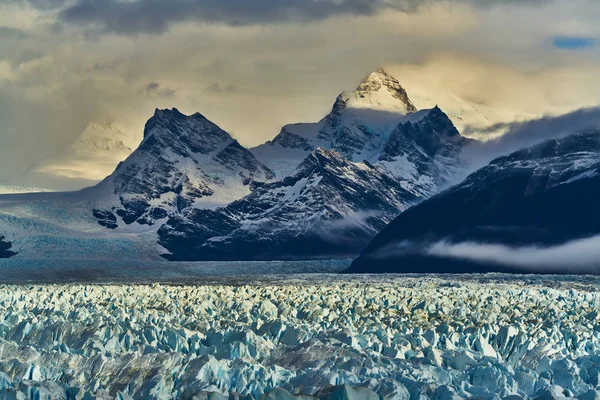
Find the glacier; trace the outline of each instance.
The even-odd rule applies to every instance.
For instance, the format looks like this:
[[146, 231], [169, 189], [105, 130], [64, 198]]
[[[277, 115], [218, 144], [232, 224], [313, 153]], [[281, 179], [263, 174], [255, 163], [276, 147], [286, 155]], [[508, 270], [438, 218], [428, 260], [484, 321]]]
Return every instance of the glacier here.
[[567, 398], [594, 399], [600, 397], [600, 278], [587, 276], [431, 275], [375, 275], [300, 274], [287, 276], [261, 275], [248, 280], [233, 275], [217, 281], [192, 280], [186, 284], [95, 284], [82, 282], [67, 284], [0, 284], [0, 398], [11, 399], [353, 399], [510, 399], [529, 398], [556, 399]]

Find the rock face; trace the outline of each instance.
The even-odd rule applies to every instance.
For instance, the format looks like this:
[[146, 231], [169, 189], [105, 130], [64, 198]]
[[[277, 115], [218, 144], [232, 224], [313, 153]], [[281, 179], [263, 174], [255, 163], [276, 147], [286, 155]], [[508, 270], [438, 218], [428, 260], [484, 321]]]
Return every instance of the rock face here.
[[259, 186], [249, 195], [221, 209], [213, 210], [194, 209], [187, 216], [175, 215], [159, 230], [160, 244], [170, 251], [169, 259], [186, 260], [301, 258], [325, 258], [350, 256], [360, 249], [400, 211], [417, 200], [417, 196], [403, 188], [402, 184], [388, 175], [386, 171], [367, 163], [352, 163], [336, 151], [319, 148], [310, 153], [293, 174], [280, 181]]
[[16, 252], [10, 251], [11, 247], [12, 247], [12, 243], [5, 241], [5, 237], [1, 235], [0, 236], [0, 258], [9, 258], [17, 254]]
[[460, 153], [465, 146], [477, 143], [472, 140], [461, 136], [445, 113], [440, 108], [436, 107], [430, 110], [424, 110], [417, 112], [402, 122], [394, 129], [379, 153], [376, 163], [386, 169], [397, 179], [404, 183], [416, 194], [425, 198], [429, 197], [445, 186], [460, 171], [465, 167], [460, 158]]
[[[501, 157], [471, 175], [462, 183], [408, 210], [397, 218], [376, 237], [366, 251], [352, 265], [348, 272], [446, 272], [511, 271], [519, 268], [487, 261], [468, 261], [454, 257], [448, 258], [429, 252], [430, 245], [443, 241], [449, 243], [478, 243], [511, 246], [554, 246], [600, 234], [600, 210], [597, 206], [597, 200], [600, 196], [600, 131], [577, 134], [548, 142]], [[578, 272], [567, 265], [560, 272]], [[539, 267], [536, 272], [545, 272]]]
[[[122, 206], [114, 212], [127, 224], [136, 223], [151, 224], [173, 211], [180, 212], [196, 204], [213, 206], [227, 204], [248, 194], [252, 183], [270, 181], [274, 176], [272, 172], [258, 161], [248, 150], [243, 147], [227, 133], [198, 113], [188, 116], [181, 113], [176, 109], [170, 110], [157, 110], [152, 118], [146, 123], [143, 141], [135, 152], [116, 168], [115, 172], [98, 185], [97, 190], [119, 196]], [[107, 218], [112, 220], [109, 210], [104, 210], [99, 222]]]

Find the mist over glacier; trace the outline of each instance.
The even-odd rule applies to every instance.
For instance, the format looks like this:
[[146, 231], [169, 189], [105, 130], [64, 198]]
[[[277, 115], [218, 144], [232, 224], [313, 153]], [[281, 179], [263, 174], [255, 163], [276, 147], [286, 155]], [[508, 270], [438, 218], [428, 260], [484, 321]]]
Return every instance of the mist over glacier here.
[[532, 245], [524, 246], [512, 246], [500, 243], [469, 241], [458, 242], [450, 239], [444, 239], [431, 243], [417, 243], [406, 241], [388, 245], [380, 249], [370, 256], [375, 264], [379, 260], [411, 254], [420, 254], [438, 257], [451, 258], [516, 267], [514, 272], [535, 273], [539, 271], [560, 273], [566, 270], [574, 274], [597, 274], [600, 268], [600, 235], [588, 238], [575, 240], [553, 246]]

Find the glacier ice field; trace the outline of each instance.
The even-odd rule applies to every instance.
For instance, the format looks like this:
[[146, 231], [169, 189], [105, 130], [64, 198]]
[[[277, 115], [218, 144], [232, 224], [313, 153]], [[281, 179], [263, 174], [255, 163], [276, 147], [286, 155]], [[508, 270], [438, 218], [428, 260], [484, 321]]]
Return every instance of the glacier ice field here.
[[229, 277], [206, 282], [158, 284], [90, 283], [0, 284], [0, 399], [246, 399], [279, 400], [338, 399], [439, 399], [600, 398], [600, 277], [517, 276], [497, 275], [452, 276], [412, 275], [348, 276], [333, 274], [301, 274], [289, 276]]

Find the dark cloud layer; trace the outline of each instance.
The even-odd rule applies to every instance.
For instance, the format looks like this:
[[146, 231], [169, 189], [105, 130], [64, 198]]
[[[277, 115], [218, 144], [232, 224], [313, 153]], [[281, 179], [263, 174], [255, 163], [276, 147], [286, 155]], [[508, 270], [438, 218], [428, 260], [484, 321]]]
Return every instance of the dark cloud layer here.
[[[316, 21], [340, 15], [371, 15], [386, 9], [392, 9], [411, 13], [422, 7], [438, 3], [470, 3], [477, 6], [492, 6], [498, 4], [542, 4], [548, 0], [355, 0], [175, 0], [53, 0], [49, 1], [29, 0], [29, 4], [44, 10], [53, 9], [59, 11], [59, 19], [63, 23], [81, 26], [92, 36], [107, 32], [128, 35], [165, 33], [173, 23], [189, 21], [201, 21], [211, 23], [222, 23], [234, 26], [260, 24], [270, 24], [294, 21]], [[0, 0], [0, 2], [10, 2], [15, 0]]]
[[[216, 22], [234, 25], [265, 24], [291, 20], [318, 20], [341, 14], [367, 15], [376, 12], [383, 4], [378, 0], [347, 0], [337, 3], [330, 1], [282, 0], [278, 1], [266, 0], [195, 0], [176, 0], [172, 1], [154, 0], [140, 0], [124, 2], [116, 0], [79, 0], [78, 2], [64, 9], [60, 15], [62, 22], [91, 27], [96, 27], [102, 31], [123, 34], [152, 33], [164, 33], [172, 23], [194, 20], [209, 22]], [[401, 6], [407, 10], [414, 6], [412, 0]]]

